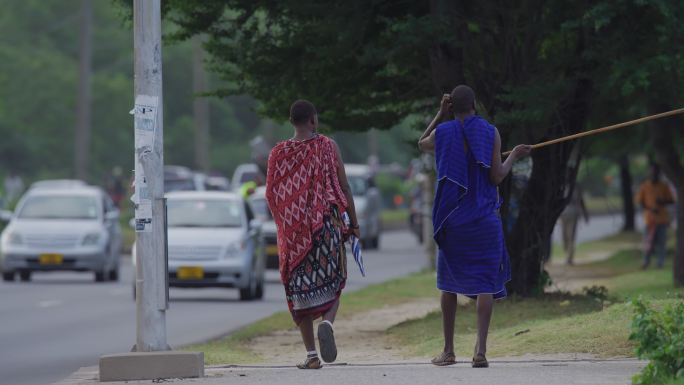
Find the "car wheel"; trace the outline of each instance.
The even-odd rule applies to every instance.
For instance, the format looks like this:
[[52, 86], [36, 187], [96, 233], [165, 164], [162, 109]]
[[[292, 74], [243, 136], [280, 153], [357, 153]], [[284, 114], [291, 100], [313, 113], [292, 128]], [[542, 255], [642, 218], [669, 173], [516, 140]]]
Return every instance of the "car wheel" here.
[[105, 282], [105, 272], [103, 271], [96, 271], [94, 275], [95, 281], [96, 282]]
[[27, 282], [31, 280], [31, 271], [20, 271], [19, 275], [22, 282]]
[[117, 265], [115, 268], [109, 271], [108, 278], [111, 281], [118, 281], [119, 279], [119, 268]]
[[14, 272], [3, 272], [2, 277], [3, 275], [3, 281], [8, 282], [13, 282], [15, 278], [14, 277]]
[[379, 249], [379, 235], [376, 235], [371, 241], [371, 248], [376, 250]]
[[264, 278], [262, 278], [256, 288], [256, 292], [255, 297], [257, 299], [262, 299], [264, 295]]
[[240, 301], [249, 301], [255, 299], [256, 295], [257, 282], [254, 276], [254, 270], [250, 274], [250, 278], [247, 287], [240, 289]]

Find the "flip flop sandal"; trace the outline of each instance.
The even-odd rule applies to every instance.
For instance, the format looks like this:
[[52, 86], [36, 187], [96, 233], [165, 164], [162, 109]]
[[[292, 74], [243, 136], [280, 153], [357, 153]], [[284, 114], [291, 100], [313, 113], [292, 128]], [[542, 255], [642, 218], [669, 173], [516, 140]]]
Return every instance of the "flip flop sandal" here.
[[309, 357], [302, 363], [297, 365], [297, 368], [302, 369], [318, 369], [322, 368], [321, 360], [317, 357]]
[[484, 354], [478, 354], [474, 357], [473, 358], [472, 363], [472, 367], [475, 368], [487, 368], [489, 367], [488, 362]]
[[335, 361], [337, 356], [337, 350], [335, 342], [334, 334], [332, 326], [327, 322], [321, 322], [318, 327], [318, 335], [321, 357], [324, 362], [330, 363]]
[[433, 365], [440, 366], [446, 366], [456, 364], [455, 354], [452, 352], [446, 353], [448, 352], [442, 352], [440, 355], [432, 359], [431, 362]]

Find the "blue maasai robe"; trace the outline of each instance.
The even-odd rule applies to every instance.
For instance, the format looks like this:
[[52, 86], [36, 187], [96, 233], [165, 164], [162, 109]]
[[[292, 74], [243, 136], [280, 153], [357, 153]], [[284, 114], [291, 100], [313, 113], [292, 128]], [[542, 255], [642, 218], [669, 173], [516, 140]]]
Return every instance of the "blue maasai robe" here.
[[437, 182], [433, 213], [434, 238], [439, 248], [437, 263], [437, 286], [439, 290], [474, 297], [479, 294], [493, 294], [495, 299], [507, 296], [505, 285], [511, 278], [509, 257], [505, 246], [502, 225], [498, 211], [500, 204], [497, 187], [490, 182], [490, 170], [496, 129], [482, 117], [474, 115], [462, 122], [458, 120], [445, 122], [437, 126], [435, 140], [435, 154], [437, 170]]

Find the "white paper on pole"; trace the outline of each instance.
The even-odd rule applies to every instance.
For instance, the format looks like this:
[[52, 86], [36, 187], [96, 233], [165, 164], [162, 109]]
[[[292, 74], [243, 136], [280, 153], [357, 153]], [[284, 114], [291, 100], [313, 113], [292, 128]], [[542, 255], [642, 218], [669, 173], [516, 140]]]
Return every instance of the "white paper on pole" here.
[[150, 151], [154, 151], [155, 141], [155, 137], [158, 109], [158, 97], [146, 95], [137, 95], [135, 102], [135, 106], [132, 112], [134, 116], [136, 160], [135, 161], [135, 192], [132, 198], [135, 204], [135, 228], [136, 232], [151, 232], [152, 216], [152, 203], [151, 196], [144, 171], [138, 157], [141, 152]]

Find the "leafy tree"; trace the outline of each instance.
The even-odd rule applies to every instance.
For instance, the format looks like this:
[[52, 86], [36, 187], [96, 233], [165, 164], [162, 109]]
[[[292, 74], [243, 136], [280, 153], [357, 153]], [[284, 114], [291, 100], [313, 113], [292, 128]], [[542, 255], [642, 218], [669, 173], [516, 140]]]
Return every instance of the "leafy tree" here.
[[[676, 1], [638, 0], [622, 0], [618, 1], [601, 1], [592, 6], [586, 13], [581, 22], [594, 29], [603, 38], [594, 45], [594, 53], [610, 59], [601, 61], [597, 71], [607, 75], [605, 85], [605, 94], [612, 95], [612, 101], [652, 114], [663, 112], [684, 105], [684, 99], [681, 90], [684, 85], [684, 25], [680, 22], [684, 16], [684, 3]], [[678, 201], [682, 202], [684, 198], [684, 136], [681, 131], [684, 119], [680, 116], [655, 121], [649, 126], [648, 133], [656, 160], [676, 188]], [[681, 202], [677, 207], [677, 248], [674, 266], [674, 281], [677, 286], [684, 285], [684, 207]]]
[[[517, 2], [457, 2], [445, 0], [410, 2], [361, 1], [286, 1], [254, 2], [246, 0], [166, 0], [167, 17], [180, 27], [174, 38], [185, 39], [199, 33], [208, 34], [207, 51], [211, 54], [213, 68], [234, 87], [224, 89], [218, 94], [239, 92], [252, 95], [262, 103], [261, 112], [273, 117], [285, 117], [291, 101], [298, 98], [313, 99], [319, 108], [322, 122], [337, 130], [361, 130], [391, 127], [410, 114], [426, 114], [435, 109], [439, 95], [464, 82], [474, 85], [479, 98], [481, 112], [498, 123], [506, 144], [521, 141], [532, 142], [581, 130], [585, 126], [593, 83], [590, 75], [595, 58], [583, 55], [594, 34], [581, 23], [569, 23], [580, 17], [590, 2], [533, 1]], [[550, 251], [550, 236], [554, 223], [565, 205], [574, 182], [579, 158], [570, 158], [575, 143], [567, 143], [533, 153], [534, 162], [528, 186], [518, 198], [521, 209], [507, 237], [514, 267], [512, 289], [523, 295], [538, 291], [543, 280], [541, 261]], [[503, 190], [506, 197], [511, 194], [510, 181]]]

